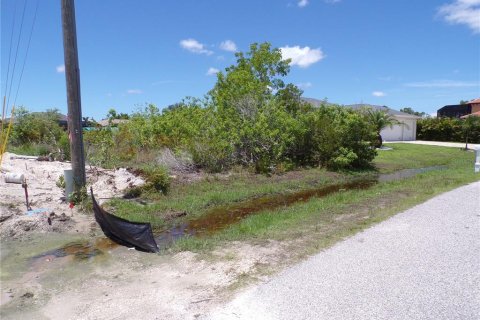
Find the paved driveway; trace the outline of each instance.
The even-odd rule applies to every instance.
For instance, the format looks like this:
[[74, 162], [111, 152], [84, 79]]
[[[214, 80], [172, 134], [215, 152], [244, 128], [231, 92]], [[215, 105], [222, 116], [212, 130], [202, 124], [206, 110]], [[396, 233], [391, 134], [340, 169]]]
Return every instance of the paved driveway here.
[[242, 293], [230, 303], [211, 314], [207, 319], [354, 319], [358, 320], [365, 319], [480, 319], [480, 181], [441, 195], [391, 218], [334, 246], [287, 270], [267, 282]]

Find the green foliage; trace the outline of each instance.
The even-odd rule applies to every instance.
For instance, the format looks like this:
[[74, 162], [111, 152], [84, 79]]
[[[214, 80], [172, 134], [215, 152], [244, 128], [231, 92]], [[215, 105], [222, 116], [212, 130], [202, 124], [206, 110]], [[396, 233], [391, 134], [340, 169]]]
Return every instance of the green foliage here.
[[39, 112], [31, 113], [26, 108], [20, 107], [15, 110], [15, 119], [10, 138], [10, 145], [18, 152], [23, 150], [25, 154], [40, 155], [45, 155], [50, 153], [57, 154], [61, 154], [63, 159], [69, 159], [70, 152], [69, 149], [69, 142], [67, 134], [62, 127], [59, 126], [58, 122], [60, 118], [60, 113], [55, 109], [48, 110], [45, 112]]
[[398, 121], [386, 111], [381, 110], [377, 110], [369, 108], [365, 108], [362, 112], [364, 113], [366, 118], [375, 129], [377, 133], [377, 138], [375, 146], [377, 148], [382, 146], [382, 138], [380, 132], [384, 129], [388, 127], [392, 128], [396, 124], [400, 124], [400, 122]]
[[110, 108], [107, 114], [107, 119], [110, 121], [116, 119], [129, 119], [129, 115], [125, 113], [117, 113], [115, 109], [114, 108]]
[[[269, 43], [251, 44], [249, 53], [236, 53], [237, 63], [218, 73], [217, 83], [204, 99], [188, 99], [161, 111], [154, 104], [149, 104], [131, 115], [129, 122], [119, 125], [117, 129], [105, 129], [88, 132], [84, 135], [90, 163], [111, 167], [123, 162], [137, 161], [141, 158], [144, 163], [155, 162], [154, 152], [167, 148], [178, 154], [189, 154], [195, 165], [209, 172], [221, 172], [236, 166], [248, 167], [260, 173], [284, 172], [298, 166], [322, 166], [337, 169], [345, 168], [350, 169], [368, 166], [376, 155], [372, 143], [375, 139], [375, 130], [363, 114], [341, 107], [325, 107], [315, 108], [301, 99], [302, 91], [292, 84], [285, 84], [282, 79], [289, 71], [289, 60], [282, 60], [281, 50], [272, 48]], [[164, 191], [163, 177], [159, 184], [149, 181]], [[117, 114], [112, 110], [108, 113], [113, 117]]]
[[66, 184], [65, 180], [64, 175], [60, 175], [57, 181], [56, 182], [56, 186], [61, 189], [65, 189]]
[[58, 146], [62, 155], [63, 155], [63, 159], [61, 160], [68, 160], [71, 158], [70, 151], [70, 142], [68, 138], [67, 134], [62, 134], [58, 142]]
[[86, 187], [82, 187], [79, 191], [75, 191], [68, 195], [68, 201], [74, 205], [78, 206], [80, 210], [80, 211], [87, 212], [91, 212], [93, 209], [93, 205], [92, 201], [90, 201]]
[[289, 60], [282, 60], [282, 55], [280, 49], [272, 49], [270, 44], [266, 42], [261, 44], [254, 43], [250, 46], [250, 50], [246, 55], [241, 52], [236, 52], [237, 63], [227, 68], [225, 74], [222, 72], [217, 73], [217, 82], [210, 94], [216, 106], [219, 110], [228, 109], [234, 109], [244, 117], [252, 117], [256, 112], [258, 107], [262, 106], [265, 102], [271, 98], [272, 92], [284, 88], [285, 84], [280, 77], [286, 76], [289, 71]]
[[422, 119], [417, 121], [417, 139], [421, 140], [440, 141], [465, 142], [468, 134], [468, 142], [473, 143], [480, 143], [480, 118], [471, 116], [464, 120], [456, 118], [432, 118]]
[[[292, 84], [285, 85], [282, 79], [289, 71], [289, 61], [282, 60], [280, 50], [271, 48], [270, 43], [253, 44], [247, 54], [237, 53], [237, 63], [227, 68], [225, 73], [219, 73], [217, 83], [204, 99], [189, 99], [161, 111], [153, 103], [132, 114], [129, 122], [119, 125], [118, 130], [108, 129], [87, 132], [85, 136], [87, 155], [91, 163], [109, 167], [117, 165], [122, 162], [142, 159], [146, 163], [156, 159], [144, 155], [155, 155], [152, 151], [167, 148], [178, 154], [190, 154], [195, 165], [211, 172], [221, 172], [237, 165], [253, 168], [257, 172], [265, 173], [280, 172], [302, 165], [318, 165], [336, 168], [353, 168], [366, 166], [375, 156], [375, 152], [371, 146], [373, 129], [361, 114], [342, 108], [315, 108], [301, 100], [302, 91]], [[109, 110], [110, 117], [116, 117], [116, 111]]]
[[400, 111], [406, 113], [414, 115], [421, 117], [425, 117], [426, 115], [426, 113], [424, 112], [419, 112], [415, 111], [411, 108], [410, 107], [407, 107], [400, 109]]
[[115, 151], [114, 148], [116, 144], [114, 138], [114, 130], [111, 128], [100, 128], [102, 129], [91, 131], [85, 132], [83, 136], [84, 140], [84, 147], [87, 159], [93, 165], [101, 166], [106, 167], [113, 167], [118, 159], [118, 154], [120, 150]]
[[171, 180], [167, 170], [163, 167], [154, 167], [146, 170], [145, 171], [146, 178], [147, 182], [144, 189], [149, 190], [154, 190], [163, 194], [167, 194], [170, 188]]
[[126, 199], [132, 199], [140, 197], [142, 195], [143, 189], [142, 187], [136, 186], [138, 187], [127, 188], [124, 193], [123, 198]]

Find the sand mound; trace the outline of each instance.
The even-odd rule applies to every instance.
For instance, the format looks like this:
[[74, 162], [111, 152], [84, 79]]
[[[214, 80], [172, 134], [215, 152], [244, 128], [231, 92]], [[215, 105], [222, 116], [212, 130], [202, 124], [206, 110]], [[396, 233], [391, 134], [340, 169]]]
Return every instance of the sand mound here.
[[[78, 213], [76, 209], [71, 209], [65, 199], [64, 189], [57, 186], [57, 182], [65, 169], [71, 169], [71, 163], [55, 161], [39, 161], [33, 157], [24, 157], [5, 152], [1, 169], [2, 175], [0, 179], [0, 238], [11, 237], [15, 238], [20, 237], [31, 231], [50, 232], [64, 232], [79, 228], [75, 226], [81, 222], [80, 231], [88, 231], [90, 224], [88, 220], [93, 223], [93, 215]], [[87, 188], [92, 186], [95, 194], [100, 203], [112, 197], [120, 196], [125, 188], [144, 184], [143, 179], [134, 175], [123, 168], [110, 170], [89, 166], [86, 171], [87, 175]], [[3, 176], [8, 172], [24, 174], [26, 181], [30, 207], [38, 212], [27, 216], [27, 209], [25, 191], [21, 184], [6, 183]]]

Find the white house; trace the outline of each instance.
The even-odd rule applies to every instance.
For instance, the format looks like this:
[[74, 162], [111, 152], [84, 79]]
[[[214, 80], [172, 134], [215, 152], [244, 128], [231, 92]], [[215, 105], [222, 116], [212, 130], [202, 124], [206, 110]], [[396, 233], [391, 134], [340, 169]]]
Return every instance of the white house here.
[[401, 124], [395, 125], [394, 124], [392, 128], [388, 127], [382, 130], [380, 134], [381, 134], [383, 141], [411, 141], [416, 140], [417, 119], [421, 119], [421, 117], [406, 113], [395, 110], [384, 106], [380, 106], [365, 104], [355, 104], [353, 105], [344, 105], [347, 107], [354, 109], [358, 109], [364, 107], [368, 107], [377, 110], [381, 110], [385, 111], [398, 121]]

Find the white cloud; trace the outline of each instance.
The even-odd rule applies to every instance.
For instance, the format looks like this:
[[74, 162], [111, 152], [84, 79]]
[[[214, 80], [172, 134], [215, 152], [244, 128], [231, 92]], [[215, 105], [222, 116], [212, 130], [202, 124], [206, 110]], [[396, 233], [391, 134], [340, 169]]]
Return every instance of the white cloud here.
[[218, 69], [211, 67], [210, 67], [207, 72], [206, 75], [209, 76], [216, 75], [219, 71]]
[[138, 89], [128, 89], [127, 92], [127, 94], [142, 94], [143, 92], [142, 90]]
[[194, 39], [189, 39], [181, 40], [180, 42], [180, 46], [185, 49], [191, 52], [199, 54], [204, 54], [209, 55], [213, 54], [213, 51], [206, 49], [204, 44], [201, 43]]
[[456, 0], [452, 3], [443, 5], [439, 8], [438, 13], [441, 16], [448, 22], [454, 24], [464, 24], [468, 26], [475, 33], [480, 33], [480, 0]]
[[376, 97], [382, 97], [386, 96], [386, 93], [385, 93], [381, 91], [375, 91], [371, 93], [373, 94], [372, 95]]
[[65, 71], [65, 65], [60, 65], [56, 67], [56, 72], [59, 73], [64, 73]]
[[323, 59], [325, 56], [320, 48], [315, 49], [311, 49], [311, 48], [307, 46], [303, 48], [297, 46], [291, 47], [287, 46], [285, 47], [281, 47], [282, 57], [284, 59], [291, 59], [291, 65], [298, 65], [299, 67], [306, 68], [315, 63]]
[[298, 83], [297, 86], [298, 87], [302, 89], [307, 89], [311, 87], [312, 87], [312, 83], [310, 82], [306, 82], [302, 83]]
[[225, 50], [223, 51], [235, 52], [237, 51], [237, 47], [235, 43], [234, 42], [230, 40], [225, 40], [227, 41], [223, 41], [220, 45], [220, 49]]
[[447, 80], [432, 80], [434, 81], [419, 82], [407, 83], [404, 85], [408, 87], [421, 88], [448, 88], [469, 87], [480, 87], [480, 83], [478, 82], [457, 81]]
[[308, 5], [309, 3], [309, 1], [307, 0], [299, 0], [297, 4], [299, 8], [300, 7], [302, 8]]

